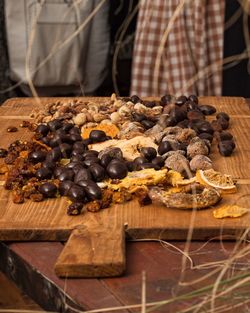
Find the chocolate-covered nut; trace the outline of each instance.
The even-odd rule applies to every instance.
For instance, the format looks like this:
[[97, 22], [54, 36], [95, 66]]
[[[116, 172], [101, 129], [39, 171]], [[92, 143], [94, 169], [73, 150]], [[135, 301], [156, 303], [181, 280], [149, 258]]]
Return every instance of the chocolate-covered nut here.
[[41, 194], [46, 198], [51, 198], [55, 197], [56, 193], [57, 193], [57, 189], [56, 185], [52, 183], [47, 182], [40, 185], [38, 189]]
[[96, 157], [92, 156], [89, 156], [88, 158], [87, 156], [83, 162], [86, 167], [88, 167], [92, 165], [92, 164], [96, 164], [100, 163], [100, 159]]
[[156, 123], [151, 120], [146, 119], [141, 121], [141, 125], [146, 129], [148, 129], [152, 128], [155, 124]]
[[216, 112], [216, 108], [214, 106], [208, 105], [200, 105], [199, 108], [204, 115], [211, 115], [215, 113]]
[[144, 157], [148, 160], [150, 161], [156, 157], [157, 156], [157, 152], [155, 148], [151, 147], [142, 147], [140, 151], [140, 152], [142, 156], [143, 157]]
[[78, 185], [83, 187], [88, 199], [91, 200], [97, 200], [102, 198], [102, 191], [101, 189], [94, 181], [90, 180], [86, 180], [84, 181], [80, 181], [78, 184]]
[[94, 180], [94, 181], [98, 182], [102, 181], [105, 177], [106, 173], [104, 168], [99, 164], [91, 164], [93, 165], [89, 166], [89, 169], [91, 173]]
[[215, 135], [216, 139], [219, 141], [231, 140], [233, 139], [233, 135], [230, 132], [226, 131], [220, 131], [222, 132], [217, 132]]
[[81, 132], [81, 130], [77, 127], [76, 126], [72, 127], [69, 131], [69, 134], [80, 134]]
[[103, 155], [108, 155], [112, 157], [114, 160], [114, 158], [122, 160], [123, 158], [123, 154], [121, 149], [117, 147], [109, 147], [111, 148], [107, 148], [102, 151], [98, 154], [98, 157], [101, 159]]
[[142, 101], [141, 100], [137, 95], [132, 95], [131, 98], [131, 102], [135, 104]]
[[80, 154], [76, 154], [78, 155], [72, 155], [71, 158], [71, 162], [80, 162], [84, 161], [84, 157]]
[[186, 96], [182, 95], [178, 97], [175, 102], [176, 105], [181, 106], [188, 100]]
[[221, 141], [223, 142], [219, 142], [218, 146], [220, 154], [224, 156], [230, 156], [232, 154], [233, 150], [233, 148], [231, 144], [225, 144], [225, 142]]
[[176, 117], [170, 117], [170, 116], [166, 118], [165, 121], [165, 127], [169, 127], [174, 126], [178, 123], [177, 122], [175, 118]]
[[169, 95], [166, 95], [162, 96], [160, 100], [160, 104], [163, 106], [170, 104], [172, 100], [172, 96], [168, 94]]
[[81, 150], [82, 152], [82, 153], [87, 150], [87, 146], [82, 142], [84, 141], [76, 141], [73, 145], [73, 149]]
[[0, 158], [3, 158], [7, 156], [8, 152], [6, 149], [2, 148], [0, 148]]
[[218, 120], [213, 120], [212, 122], [211, 120], [211, 124], [210, 122], [212, 129], [213, 127], [214, 132], [221, 132], [222, 131], [222, 127], [220, 123], [219, 124]]
[[137, 166], [137, 170], [141, 170], [150, 168], [154, 168], [156, 170], [160, 170], [160, 167], [158, 165], [151, 163], [141, 163], [143, 164], [138, 164]]
[[198, 110], [199, 112], [199, 108], [196, 102], [189, 100], [185, 103], [185, 104], [187, 111]]
[[47, 136], [48, 132], [49, 134], [50, 129], [48, 125], [44, 124], [41, 124], [37, 126], [36, 131], [37, 132], [41, 134], [43, 136]]
[[74, 124], [72, 123], [65, 123], [63, 124], [61, 129], [67, 133], [68, 133], [70, 129], [74, 127]]
[[85, 200], [85, 193], [84, 188], [78, 185], [74, 185], [68, 190], [67, 195], [67, 197], [72, 201], [77, 201], [84, 202]]
[[54, 120], [53, 120], [49, 122], [47, 123], [49, 124], [47, 124], [51, 131], [54, 131], [62, 127], [62, 122], [60, 120], [56, 119]]
[[50, 169], [43, 167], [42, 167], [36, 171], [35, 176], [39, 179], [43, 180], [44, 179], [49, 179], [51, 178], [53, 173]]
[[57, 146], [63, 143], [72, 143], [72, 142], [67, 134], [56, 134], [51, 138], [50, 143], [50, 147], [52, 147], [52, 148]]
[[93, 143], [105, 141], [106, 139], [106, 133], [104, 131], [100, 130], [92, 130], [89, 135], [89, 138]]
[[69, 144], [65, 143], [61, 144], [60, 143], [59, 147], [63, 158], [69, 158], [71, 154], [72, 148], [73, 147]]
[[66, 132], [61, 128], [57, 129], [54, 133], [56, 135], [61, 136], [65, 136], [66, 134]]
[[66, 180], [59, 183], [59, 192], [62, 196], [66, 196], [69, 190], [74, 184], [73, 182], [69, 180]]
[[229, 126], [229, 121], [221, 117], [222, 118], [218, 118], [217, 120], [221, 126], [223, 130], [226, 130]]
[[83, 162], [72, 162], [72, 161], [66, 165], [65, 168], [69, 168], [72, 169], [77, 166], [81, 166], [81, 168], [85, 168]]
[[218, 143], [218, 147], [219, 149], [221, 145], [228, 146], [230, 146], [232, 149], [233, 151], [235, 148], [235, 142], [232, 140], [225, 140]]
[[156, 103], [153, 101], [144, 101], [144, 105], [149, 108], [152, 108], [156, 106]]
[[155, 157], [152, 161], [152, 164], [154, 164], [160, 167], [161, 168], [164, 166], [165, 162], [163, 158], [164, 157], [159, 156]]
[[71, 134], [67, 137], [69, 137], [70, 143], [74, 143], [82, 140], [82, 138], [80, 134], [74, 133], [75, 134]]
[[210, 133], [202, 132], [204, 133], [200, 133], [198, 136], [199, 138], [209, 140], [211, 143], [213, 139], [213, 135]]
[[79, 149], [73, 149], [71, 153], [71, 158], [74, 156], [78, 155], [82, 155], [82, 153], [83, 153], [81, 149], [77, 150]]
[[146, 163], [149, 161], [144, 157], [136, 157], [133, 162], [137, 165], [136, 166], [140, 164]]
[[177, 106], [174, 106], [176, 107], [171, 110], [169, 115], [170, 119], [172, 119], [176, 121], [176, 123], [177, 123], [185, 119], [186, 119], [187, 115], [186, 111], [183, 110]]
[[128, 171], [125, 163], [120, 161], [118, 162], [112, 162], [108, 165], [107, 170], [107, 174], [108, 174], [110, 178], [115, 179], [121, 179], [127, 176]]
[[46, 156], [46, 152], [45, 151], [37, 150], [39, 151], [34, 151], [29, 154], [29, 161], [35, 164], [41, 162], [43, 162], [45, 160]]
[[201, 120], [205, 119], [204, 115], [201, 111], [197, 110], [190, 110], [187, 114], [187, 118], [190, 120]]
[[199, 132], [200, 133], [208, 133], [212, 135], [214, 132], [214, 131], [211, 125], [208, 121], [204, 121], [198, 126]]
[[184, 121], [179, 122], [176, 126], [183, 128], [188, 128], [189, 124], [189, 120], [187, 119], [182, 120]]
[[49, 145], [52, 149], [53, 148], [58, 146], [60, 142], [58, 142], [58, 138], [54, 137], [53, 137], [52, 138], [51, 137], [49, 141]]
[[104, 154], [101, 158], [100, 161], [101, 167], [102, 165], [105, 169], [112, 160], [112, 157], [108, 154]]
[[64, 168], [62, 167], [56, 167], [53, 173], [55, 178], [58, 178], [60, 174], [64, 171]]
[[48, 137], [44, 137], [40, 139], [41, 142], [48, 146], [50, 146], [50, 138]]
[[86, 167], [82, 164], [78, 164], [80, 163], [77, 164], [72, 168], [75, 174], [77, 174], [80, 170], [85, 168]]
[[219, 112], [216, 116], [217, 120], [218, 119], [222, 118], [228, 121], [230, 120], [230, 118], [228, 114], [224, 112]]
[[172, 150], [172, 147], [169, 141], [162, 141], [158, 147], [158, 153], [161, 155], [165, 154], [167, 152]]
[[90, 143], [91, 145], [91, 140], [88, 138], [84, 139], [82, 141], [86, 146], [87, 148]]
[[71, 216], [75, 216], [80, 214], [82, 210], [83, 206], [83, 203], [78, 201], [77, 203], [77, 201], [72, 203], [68, 206], [67, 211], [67, 215]]
[[61, 151], [59, 147], [56, 147], [54, 148], [48, 152], [46, 157], [46, 161], [49, 161], [56, 162], [60, 160], [62, 156]]
[[129, 172], [135, 171], [136, 169], [136, 164], [132, 161], [126, 161], [125, 163]]
[[95, 150], [88, 150], [84, 152], [83, 155], [84, 158], [91, 156], [96, 157], [98, 157], [99, 152]]
[[141, 121], [146, 119], [146, 116], [143, 114], [138, 113], [136, 112], [132, 112], [131, 115], [131, 120], [137, 122], [141, 122]]
[[74, 179], [75, 174], [73, 170], [69, 168], [64, 168], [64, 169], [58, 177], [58, 180], [62, 181], [69, 180], [73, 181]]
[[74, 181], [77, 185], [79, 181], [84, 180], [91, 180], [92, 178], [91, 172], [87, 169], [83, 169], [85, 168], [81, 169], [75, 174], [75, 176]]
[[196, 102], [194, 103], [198, 104], [198, 97], [195, 95], [191, 95], [187, 98], [193, 102]]

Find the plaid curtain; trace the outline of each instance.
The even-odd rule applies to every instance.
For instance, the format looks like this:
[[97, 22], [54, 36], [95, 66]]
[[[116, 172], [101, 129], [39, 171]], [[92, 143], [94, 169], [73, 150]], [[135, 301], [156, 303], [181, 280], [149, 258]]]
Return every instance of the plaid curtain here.
[[168, 93], [178, 95], [183, 93], [189, 94], [194, 93], [198, 95], [221, 95], [222, 87], [222, 73], [221, 64], [223, 56], [224, 14], [225, 1], [213, 0], [187, 0], [177, 16], [167, 36], [167, 27], [178, 7], [183, 2], [179, 0], [141, 0], [137, 25], [133, 56], [131, 87], [131, 94], [137, 94], [141, 96], [159, 96]]

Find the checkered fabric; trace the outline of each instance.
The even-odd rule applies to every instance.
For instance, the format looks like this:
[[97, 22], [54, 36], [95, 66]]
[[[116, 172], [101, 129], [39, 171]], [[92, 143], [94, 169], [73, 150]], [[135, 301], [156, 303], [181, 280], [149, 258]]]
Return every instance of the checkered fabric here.
[[[211, 0], [187, 0], [170, 29], [167, 37], [166, 32], [170, 20], [181, 1], [179, 0], [141, 0], [138, 18], [134, 48], [133, 59], [131, 94], [136, 94], [142, 96], [158, 96], [169, 93], [175, 95], [196, 93], [198, 95], [221, 95], [222, 87], [222, 70], [220, 64], [223, 58], [224, 13], [225, 1]], [[190, 81], [197, 76], [197, 79], [192, 82]]]

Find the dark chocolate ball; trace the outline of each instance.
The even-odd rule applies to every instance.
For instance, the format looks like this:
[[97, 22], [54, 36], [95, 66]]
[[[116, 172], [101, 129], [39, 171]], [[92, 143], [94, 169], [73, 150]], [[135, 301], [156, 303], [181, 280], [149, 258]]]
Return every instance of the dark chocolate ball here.
[[118, 162], [112, 162], [108, 165], [107, 170], [107, 174], [108, 174], [110, 178], [115, 179], [121, 179], [127, 176], [128, 171], [125, 163], [120, 161]]
[[142, 147], [140, 151], [141, 155], [146, 158], [146, 159], [150, 161], [156, 157], [157, 156], [157, 152], [155, 148], [151, 147]]
[[52, 183], [46, 182], [39, 186], [39, 192], [42, 193], [45, 198], [51, 198], [55, 197], [56, 193], [57, 193], [57, 189], [56, 185]]

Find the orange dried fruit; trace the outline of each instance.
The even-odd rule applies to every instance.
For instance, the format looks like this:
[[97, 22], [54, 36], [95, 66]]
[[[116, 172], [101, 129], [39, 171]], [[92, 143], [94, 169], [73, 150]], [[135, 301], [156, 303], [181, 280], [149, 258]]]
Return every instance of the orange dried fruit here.
[[82, 136], [85, 140], [86, 139], [88, 138], [91, 131], [94, 130], [101, 130], [105, 132], [107, 136], [114, 138], [118, 135], [119, 131], [118, 127], [116, 125], [112, 124], [100, 124], [94, 127], [84, 128], [83, 133], [82, 131]]
[[225, 205], [213, 211], [213, 216], [218, 219], [220, 218], [231, 217], [236, 218], [234, 217], [239, 217], [245, 214], [249, 211], [249, 209], [236, 205]]
[[235, 182], [231, 175], [223, 174], [212, 169], [207, 169], [209, 170], [198, 170], [196, 173], [196, 178], [199, 183], [205, 186], [207, 186], [215, 188], [219, 190], [223, 193], [234, 193], [237, 191], [236, 187]]

